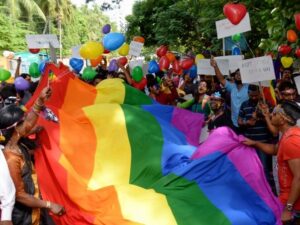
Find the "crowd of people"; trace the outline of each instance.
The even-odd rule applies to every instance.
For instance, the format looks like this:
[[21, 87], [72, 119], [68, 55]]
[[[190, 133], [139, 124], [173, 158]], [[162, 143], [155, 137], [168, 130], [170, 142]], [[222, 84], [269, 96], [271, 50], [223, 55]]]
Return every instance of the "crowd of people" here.
[[[119, 68], [118, 72], [107, 70], [107, 63], [105, 57], [96, 69], [97, 75], [91, 80], [83, 80], [94, 86], [106, 79], [122, 79], [129, 85], [143, 92], [160, 104], [170, 105], [203, 114], [205, 121], [204, 130], [211, 132], [218, 127], [227, 126], [237, 133], [245, 137], [244, 144], [255, 148], [263, 166], [266, 177], [275, 195], [278, 195], [284, 207], [282, 217], [283, 224], [300, 224], [300, 105], [299, 95], [294, 80], [293, 68], [283, 68], [281, 72], [281, 78], [275, 81], [274, 87], [276, 95], [276, 105], [272, 105], [264, 95], [262, 87], [254, 84], [243, 84], [239, 69], [225, 77], [221, 72], [216, 61], [212, 57], [210, 62], [215, 71], [216, 76], [204, 75], [191, 76], [188, 71], [183, 74], [175, 74], [172, 69], [154, 74], [147, 74], [140, 82], [136, 82], [131, 76], [129, 67], [118, 64]], [[45, 88], [41, 93], [31, 110], [27, 111], [22, 107], [30, 98], [39, 82], [31, 82], [29, 74], [20, 74], [18, 65], [15, 77], [20, 76], [30, 81], [30, 89], [23, 91], [19, 91], [11, 84], [2, 83], [0, 89], [0, 143], [2, 147], [0, 154], [0, 178], [1, 224], [51, 224], [51, 219], [48, 215], [47, 210], [56, 215], [61, 216], [66, 213], [64, 207], [56, 203], [43, 200], [39, 192], [34, 169], [34, 160], [32, 152], [37, 145], [31, 134], [37, 135], [41, 128], [36, 126], [37, 119], [44, 107], [45, 102], [51, 95], [51, 89]], [[278, 164], [278, 177], [274, 163]], [[272, 155], [277, 155], [277, 160], [273, 160]], [[279, 179], [279, 189], [276, 184]], [[204, 140], [199, 140], [199, 144]]]

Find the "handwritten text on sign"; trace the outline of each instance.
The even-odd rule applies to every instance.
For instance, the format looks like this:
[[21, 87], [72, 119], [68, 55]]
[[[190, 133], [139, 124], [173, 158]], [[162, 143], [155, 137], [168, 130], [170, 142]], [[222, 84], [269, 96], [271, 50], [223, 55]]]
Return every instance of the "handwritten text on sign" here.
[[264, 57], [259, 57], [245, 60], [241, 61], [239, 66], [241, 75], [242, 82], [245, 83], [251, 83], [255, 82], [271, 80], [275, 79], [275, 75], [273, 63], [272, 58], [269, 56], [262, 56]]
[[218, 39], [231, 36], [235, 34], [240, 33], [246, 32], [251, 30], [251, 26], [250, 21], [249, 14], [247, 13], [240, 23], [236, 25], [234, 25], [227, 19], [225, 19], [217, 21], [216, 22], [217, 35]]
[[129, 55], [138, 57], [139, 56], [140, 56], [142, 49], [144, 44], [139, 42], [133, 41], [130, 44]]

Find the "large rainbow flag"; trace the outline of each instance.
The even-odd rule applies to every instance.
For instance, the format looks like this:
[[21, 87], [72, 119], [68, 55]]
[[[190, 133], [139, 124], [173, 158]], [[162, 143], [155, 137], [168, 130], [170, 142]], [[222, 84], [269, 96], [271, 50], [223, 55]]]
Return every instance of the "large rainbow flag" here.
[[55, 123], [41, 118], [38, 123], [46, 128], [40, 135], [41, 148], [35, 152], [35, 164], [41, 191], [43, 198], [64, 205], [67, 213], [61, 217], [52, 216], [56, 224], [67, 225], [95, 224], [112, 225], [135, 224], [158, 225], [255, 225], [269, 225], [280, 224], [280, 206], [267, 183], [259, 160], [254, 150], [240, 143], [241, 139], [227, 128], [221, 128], [213, 132], [204, 144], [198, 147], [198, 139], [204, 116], [173, 107], [157, 104], [141, 92], [125, 84], [120, 79], [111, 79], [103, 81], [95, 88], [76, 78], [63, 64], [58, 68], [49, 64], [34, 96], [27, 106], [31, 106], [41, 89], [48, 84], [48, 74], [51, 70], [57, 76], [51, 84], [53, 94], [47, 105], [59, 118], [59, 122]]

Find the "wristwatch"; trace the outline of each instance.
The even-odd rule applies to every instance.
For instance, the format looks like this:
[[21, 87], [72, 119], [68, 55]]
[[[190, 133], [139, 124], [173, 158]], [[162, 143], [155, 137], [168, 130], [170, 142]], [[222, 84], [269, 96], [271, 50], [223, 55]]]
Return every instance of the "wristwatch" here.
[[290, 211], [290, 213], [293, 209], [293, 204], [291, 203], [287, 203], [286, 206], [287, 211]]

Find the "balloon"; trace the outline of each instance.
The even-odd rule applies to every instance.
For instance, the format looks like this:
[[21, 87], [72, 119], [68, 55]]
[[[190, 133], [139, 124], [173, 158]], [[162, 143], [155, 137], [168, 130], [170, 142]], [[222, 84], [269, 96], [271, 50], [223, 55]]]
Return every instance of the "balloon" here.
[[43, 73], [45, 69], [47, 61], [45, 60], [41, 62], [40, 61], [39, 68], [40, 73]]
[[187, 70], [191, 68], [193, 66], [194, 62], [195, 61], [191, 58], [184, 58], [186, 59], [182, 59], [180, 62], [180, 65], [183, 70]]
[[176, 59], [175, 55], [171, 52], [167, 52], [166, 55], [166, 56], [169, 60], [171, 63]]
[[300, 29], [300, 13], [296, 13], [295, 15], [294, 13], [294, 16], [296, 27], [299, 31]]
[[290, 46], [286, 45], [280, 45], [278, 49], [278, 50], [282, 55], [286, 55], [290, 53], [292, 49]]
[[36, 54], [40, 52], [40, 49], [32, 48], [33, 49], [29, 49], [29, 50], [32, 54]]
[[239, 48], [236, 46], [232, 48], [232, 55], [240, 55], [241, 53], [240, 48]]
[[298, 37], [295, 31], [293, 30], [288, 30], [287, 33], [287, 40], [292, 43], [296, 42]]
[[133, 41], [143, 43], [145, 42], [145, 39], [144, 38], [140, 36], [137, 36], [133, 38]]
[[101, 55], [95, 59], [90, 59], [90, 63], [92, 67], [96, 67], [101, 63], [103, 56]]
[[293, 58], [291, 57], [285, 57], [285, 56], [281, 58], [281, 63], [284, 68], [290, 68], [288, 67], [292, 66], [293, 62]]
[[241, 38], [241, 34], [239, 33], [234, 35], [231, 37], [231, 38], [233, 42], [239, 42]]
[[103, 44], [105, 49], [112, 51], [117, 49], [121, 47], [125, 41], [125, 36], [123, 34], [119, 33], [109, 33], [103, 37]]
[[34, 78], [38, 78], [40, 75], [41, 74], [39, 69], [39, 65], [36, 63], [34, 62], [30, 64], [29, 69], [29, 75]]
[[223, 12], [224, 14], [231, 23], [235, 25], [239, 24], [242, 19], [243, 19], [247, 12], [246, 6], [240, 3], [226, 3], [223, 8]]
[[132, 77], [134, 81], [139, 83], [143, 78], [143, 71], [141, 66], [136, 66], [135, 68], [134, 66], [132, 73]]
[[298, 57], [296, 58], [300, 58], [300, 48], [297, 48], [295, 52], [295, 55]]
[[190, 68], [189, 73], [190, 78], [192, 78], [193, 79], [197, 77], [197, 67], [198, 66], [194, 65]]
[[202, 59], [204, 59], [205, 58], [203, 54], [197, 54], [196, 57], [196, 61]]
[[87, 81], [93, 80], [96, 75], [96, 71], [93, 70], [92, 67], [88, 66], [83, 70], [82, 78]]
[[167, 51], [168, 51], [168, 47], [163, 45], [161, 46], [160, 47], [156, 49], [156, 53], [158, 57], [162, 57], [162, 56], [166, 55]]
[[174, 73], [179, 74], [181, 70], [180, 64], [178, 60], [175, 60], [172, 64], [173, 71]]
[[70, 65], [75, 72], [78, 73], [80, 72], [84, 64], [83, 60], [81, 59], [75, 58], [71, 58], [70, 61]]
[[87, 59], [95, 59], [101, 55], [104, 51], [103, 45], [101, 43], [94, 41], [89, 41], [82, 45], [79, 52], [82, 58]]
[[124, 66], [126, 65], [128, 61], [126, 57], [121, 57], [118, 59], [118, 63], [119, 63]]
[[105, 49], [103, 53], [104, 54], [109, 54], [111, 52], [109, 50]]
[[161, 57], [159, 61], [159, 67], [161, 71], [164, 71], [168, 70], [169, 66], [170, 66], [170, 62], [168, 58], [167, 59], [167, 55], [166, 57], [165, 55]]
[[153, 60], [149, 62], [148, 67], [148, 72], [151, 73], [156, 73], [160, 70], [159, 66], [155, 60]]
[[9, 79], [11, 77], [11, 73], [9, 71], [2, 68], [0, 68], [0, 81], [5, 81]]
[[17, 90], [24, 91], [28, 89], [29, 89], [30, 85], [29, 81], [28, 81], [22, 77], [17, 77], [14, 82], [15, 87]]
[[119, 68], [117, 62], [117, 60], [116, 59], [112, 59], [109, 64], [108, 69], [108, 71], [117, 71]]
[[103, 26], [102, 31], [103, 34], [107, 34], [111, 31], [111, 27], [110, 24], [107, 24]]
[[129, 45], [126, 43], [124, 43], [119, 49], [118, 51], [119, 55], [123, 56], [127, 56], [129, 51]]

